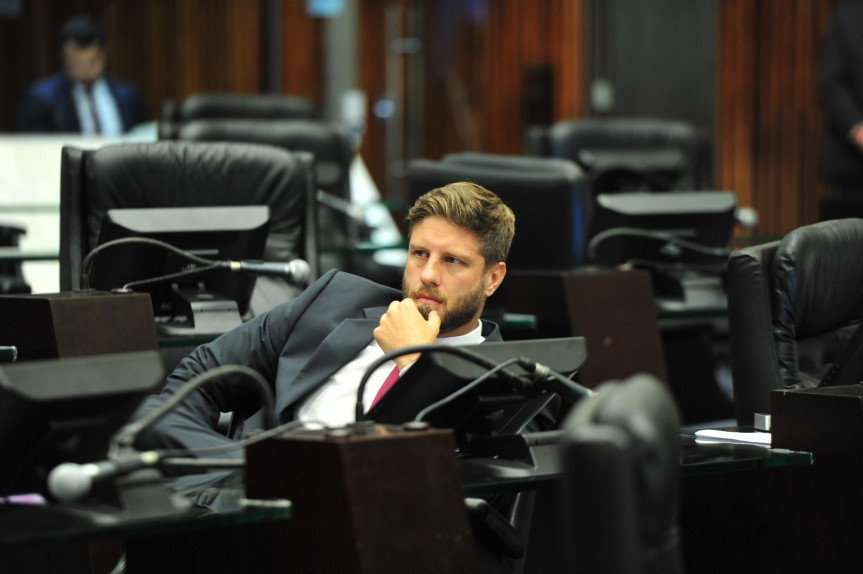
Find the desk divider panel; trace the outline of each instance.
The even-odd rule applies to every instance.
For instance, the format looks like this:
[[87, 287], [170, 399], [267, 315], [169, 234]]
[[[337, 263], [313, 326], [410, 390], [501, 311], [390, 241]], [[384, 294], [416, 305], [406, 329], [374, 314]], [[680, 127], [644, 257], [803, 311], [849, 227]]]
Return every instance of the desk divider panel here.
[[17, 346], [19, 360], [63, 358], [160, 349], [149, 294], [114, 294], [90, 291], [32, 295], [12, 295], [0, 296], [0, 345]]
[[623, 378], [639, 372], [650, 373], [664, 382], [668, 380], [649, 272], [637, 270], [588, 269], [575, 271], [511, 271], [506, 278], [506, 309], [511, 312], [532, 314], [537, 317], [538, 330], [537, 337], [583, 336], [587, 340], [588, 359], [579, 372], [578, 381], [591, 388], [606, 380]]

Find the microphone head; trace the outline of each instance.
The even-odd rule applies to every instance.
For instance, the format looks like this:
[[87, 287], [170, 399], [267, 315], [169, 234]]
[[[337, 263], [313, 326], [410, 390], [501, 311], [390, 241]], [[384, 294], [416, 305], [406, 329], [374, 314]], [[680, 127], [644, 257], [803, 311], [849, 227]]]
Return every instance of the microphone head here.
[[750, 207], [741, 207], [736, 210], [735, 215], [736, 222], [742, 229], [749, 230], [757, 228], [759, 221], [759, 215], [757, 211]]
[[311, 273], [311, 268], [308, 262], [302, 259], [294, 259], [288, 263], [291, 273], [292, 278], [294, 283], [306, 286], [310, 283]]
[[62, 463], [51, 470], [47, 479], [47, 485], [49, 493], [61, 502], [71, 502], [79, 500], [87, 495], [90, 491], [92, 484], [92, 474], [85, 469], [86, 465], [82, 465], [74, 463]]

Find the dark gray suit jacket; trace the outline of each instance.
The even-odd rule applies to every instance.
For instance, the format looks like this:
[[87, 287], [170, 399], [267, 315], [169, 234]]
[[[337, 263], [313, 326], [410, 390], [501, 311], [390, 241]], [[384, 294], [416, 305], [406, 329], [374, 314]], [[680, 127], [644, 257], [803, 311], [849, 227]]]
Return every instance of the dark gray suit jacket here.
[[[334, 373], [357, 355], [373, 338], [373, 331], [390, 302], [403, 298], [399, 291], [350, 274], [333, 270], [327, 273], [295, 299], [279, 306], [197, 349], [182, 361], [169, 377], [162, 393], [145, 401], [135, 418], [163, 403], [190, 379], [217, 366], [235, 364], [247, 366], [259, 372], [274, 388], [277, 422], [286, 422], [292, 419], [296, 403], [320, 386]], [[254, 412], [259, 406], [256, 393], [246, 384], [233, 380], [224, 380], [214, 384], [206, 385], [183, 401], [176, 410], [156, 425], [155, 432], [142, 436], [136, 444], [144, 449], [178, 448], [195, 449], [228, 444], [230, 440], [216, 430], [220, 413], [238, 410]], [[499, 329], [494, 323], [483, 321], [485, 341], [502, 341]]]

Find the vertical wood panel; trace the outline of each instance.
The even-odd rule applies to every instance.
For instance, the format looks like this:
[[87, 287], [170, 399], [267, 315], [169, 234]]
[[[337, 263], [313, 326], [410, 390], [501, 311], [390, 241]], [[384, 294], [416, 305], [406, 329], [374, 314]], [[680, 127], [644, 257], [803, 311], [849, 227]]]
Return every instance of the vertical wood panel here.
[[[158, 0], [136, 1], [114, 0], [71, 0], [60, 3], [53, 0], [31, 0], [24, 3], [24, 13], [17, 21], [0, 22], [0, 50], [7, 54], [25, 54], [22, 58], [5, 60], [4, 65], [8, 71], [0, 88], [0, 100], [4, 113], [0, 118], [0, 131], [11, 131], [18, 97], [28, 84], [59, 69], [57, 33], [64, 20], [75, 14], [86, 13], [104, 23], [109, 40], [108, 66], [110, 71], [137, 84], [141, 88], [148, 119], [156, 119], [161, 102], [167, 98], [182, 98], [197, 91], [229, 91], [258, 92], [262, 84], [260, 64], [261, 13], [259, 0]], [[315, 84], [316, 78], [308, 82], [296, 80], [297, 84]], [[305, 4], [300, 0], [285, 0], [294, 3]]]
[[308, 16], [305, 9], [306, 0], [282, 0], [282, 92], [307, 97], [315, 101], [321, 102], [324, 78], [323, 79], [322, 24], [320, 20]]
[[816, 221], [818, 200], [827, 189], [818, 172], [822, 127], [822, 117], [817, 94], [819, 55], [822, 34], [836, 0], [722, 0], [720, 16], [720, 59], [718, 88], [719, 96], [716, 144], [718, 185], [737, 192], [742, 205], [752, 205], [760, 214], [759, 236], [781, 236], [796, 227]]

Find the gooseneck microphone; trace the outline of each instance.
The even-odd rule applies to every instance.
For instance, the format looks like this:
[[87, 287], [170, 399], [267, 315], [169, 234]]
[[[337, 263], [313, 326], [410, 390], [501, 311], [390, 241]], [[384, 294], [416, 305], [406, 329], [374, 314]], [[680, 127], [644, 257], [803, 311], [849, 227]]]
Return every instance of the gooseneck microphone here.
[[309, 263], [301, 259], [295, 259], [286, 263], [260, 262], [228, 261], [231, 271], [238, 272], [243, 272], [258, 275], [263, 275], [280, 277], [293, 284], [300, 285], [308, 285], [311, 275], [311, 269]]
[[104, 461], [93, 463], [80, 464], [74, 463], [63, 463], [52, 469], [47, 478], [48, 492], [58, 500], [64, 502], [70, 502], [77, 501], [85, 497], [91, 490], [93, 485], [105, 480], [125, 475], [137, 470], [154, 466], [160, 462], [160, 455], [155, 451], [133, 452]]
[[90, 289], [90, 273], [94, 258], [101, 251], [117, 246], [135, 243], [156, 246], [194, 263], [195, 265], [177, 272], [130, 282], [122, 286], [123, 289], [195, 275], [216, 269], [226, 269], [232, 272], [281, 277], [291, 284], [302, 287], [308, 286], [312, 277], [310, 264], [302, 259], [295, 259], [286, 263], [251, 261], [214, 260], [202, 257], [194, 253], [180, 249], [166, 242], [152, 238], [142, 237], [127, 237], [109, 241], [98, 246], [87, 254], [82, 263], [81, 288]]

